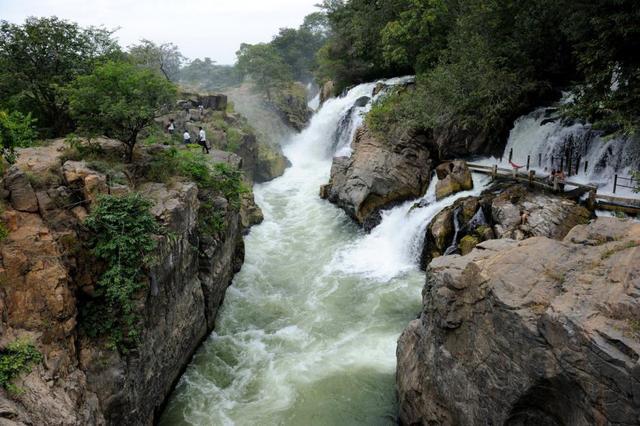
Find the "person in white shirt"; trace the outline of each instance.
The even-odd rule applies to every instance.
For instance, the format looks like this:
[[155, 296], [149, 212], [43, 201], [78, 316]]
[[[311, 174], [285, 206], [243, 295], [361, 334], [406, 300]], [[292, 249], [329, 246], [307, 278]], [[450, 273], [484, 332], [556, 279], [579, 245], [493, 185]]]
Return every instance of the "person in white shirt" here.
[[186, 146], [187, 145], [191, 143], [191, 137], [189, 131], [185, 129], [183, 136], [183, 142]]
[[171, 119], [170, 122], [167, 127], [168, 132], [173, 135], [173, 134], [175, 131], [175, 124], [174, 119]]
[[208, 144], [206, 140], [206, 134], [203, 128], [199, 126], [199, 143], [202, 147], [203, 154], [204, 153], [209, 153], [209, 149]]

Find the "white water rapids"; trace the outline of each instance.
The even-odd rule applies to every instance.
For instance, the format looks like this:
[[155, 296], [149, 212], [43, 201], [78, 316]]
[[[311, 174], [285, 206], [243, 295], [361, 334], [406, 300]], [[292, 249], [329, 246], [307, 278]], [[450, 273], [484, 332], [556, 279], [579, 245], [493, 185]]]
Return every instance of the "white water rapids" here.
[[320, 186], [328, 181], [331, 164], [330, 147], [335, 145], [334, 135], [340, 121], [363, 96], [372, 97], [374, 83], [355, 87], [344, 97], [327, 101], [311, 121], [310, 127], [284, 146], [284, 152], [293, 164], [280, 179], [255, 187], [255, 196], [265, 215], [265, 222], [254, 228], [246, 238], [246, 258], [244, 266], [229, 289], [218, 319], [216, 330], [198, 351], [173, 394], [160, 423], [166, 425], [362, 425], [395, 424], [396, 409], [394, 380], [396, 342], [401, 332], [420, 310], [424, 274], [419, 271], [417, 261], [425, 228], [435, 214], [458, 198], [480, 192], [485, 181], [478, 181], [477, 189], [436, 203], [434, 199], [434, 181], [425, 198], [432, 203], [424, 208], [410, 209], [415, 202], [409, 202], [384, 213], [382, 223], [368, 236], [353, 224], [343, 212], [317, 196]]

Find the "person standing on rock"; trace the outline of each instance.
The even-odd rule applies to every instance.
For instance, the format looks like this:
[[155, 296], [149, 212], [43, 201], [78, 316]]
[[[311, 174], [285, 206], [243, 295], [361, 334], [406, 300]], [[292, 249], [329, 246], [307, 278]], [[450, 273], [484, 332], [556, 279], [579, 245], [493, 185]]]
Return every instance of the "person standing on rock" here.
[[170, 119], [170, 121], [167, 127], [167, 131], [172, 135], [174, 134], [175, 130], [175, 124], [174, 119]]
[[206, 138], [206, 134], [203, 128], [199, 126], [199, 143], [202, 147], [202, 152], [208, 154], [209, 154], [209, 149], [208, 144]]
[[191, 144], [191, 137], [189, 131], [185, 129], [184, 133], [183, 134], [183, 141], [184, 145], [188, 145]]

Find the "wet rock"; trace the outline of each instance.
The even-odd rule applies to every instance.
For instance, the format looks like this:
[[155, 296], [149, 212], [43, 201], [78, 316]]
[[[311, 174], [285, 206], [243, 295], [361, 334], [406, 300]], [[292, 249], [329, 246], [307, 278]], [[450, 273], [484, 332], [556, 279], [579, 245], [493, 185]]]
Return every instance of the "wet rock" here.
[[444, 163], [440, 165], [436, 168], [436, 173], [439, 179], [436, 186], [436, 199], [440, 200], [459, 192], [473, 189], [473, 182], [471, 173], [465, 161], [458, 160]]
[[483, 242], [467, 256], [440, 257], [430, 264], [423, 294], [423, 309], [418, 319], [410, 323], [400, 338], [397, 350], [398, 366], [396, 380], [402, 424], [475, 425], [554, 425], [637, 424], [640, 420], [640, 400], [636, 398], [640, 341], [636, 316], [640, 309], [640, 224], [603, 217], [590, 225], [579, 225], [562, 241], [539, 237], [519, 242], [505, 239]]
[[264, 220], [264, 216], [260, 208], [256, 204], [252, 193], [247, 193], [242, 196], [240, 213], [241, 223], [244, 230], [247, 231], [253, 226], [262, 223]]
[[363, 127], [357, 131], [353, 144], [353, 153], [351, 157], [334, 158], [331, 173], [331, 179], [325, 191], [328, 200], [345, 210], [347, 214], [363, 225], [370, 215], [376, 215], [379, 210], [409, 199], [417, 198], [423, 195], [430, 181], [431, 165], [429, 152], [419, 140], [407, 135], [394, 141], [386, 141], [372, 134], [367, 128]]
[[38, 201], [34, 190], [26, 173], [16, 166], [12, 166], [7, 173], [4, 179], [5, 188], [9, 191], [9, 196], [11, 204], [16, 210], [26, 212], [38, 212]]
[[354, 104], [354, 106], [359, 107], [364, 107], [370, 102], [371, 98], [367, 96], [363, 96], [356, 100], [356, 101]]
[[[591, 212], [573, 201], [554, 194], [532, 191], [522, 185], [513, 185], [496, 189], [491, 187], [478, 197], [468, 197], [459, 200], [436, 215], [427, 229], [420, 263], [423, 270], [433, 258], [444, 254], [453, 237], [453, 213], [457, 208], [461, 209], [461, 222], [463, 226], [460, 240], [468, 235], [473, 236], [473, 241], [481, 242], [489, 239], [502, 238], [521, 240], [537, 236], [543, 236], [556, 239], [563, 239], [575, 225], [587, 223], [592, 217]], [[465, 250], [470, 247], [472, 239], [467, 239]]]

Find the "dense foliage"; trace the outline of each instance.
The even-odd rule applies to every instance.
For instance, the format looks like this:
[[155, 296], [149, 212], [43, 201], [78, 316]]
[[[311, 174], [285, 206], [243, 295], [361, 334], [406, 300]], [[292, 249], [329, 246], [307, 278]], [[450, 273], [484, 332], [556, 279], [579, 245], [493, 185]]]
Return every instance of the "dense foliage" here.
[[125, 63], [110, 62], [96, 68], [92, 74], [79, 77], [68, 90], [71, 113], [83, 132], [102, 134], [122, 141], [126, 148], [127, 161], [132, 161], [133, 152], [139, 133], [153, 122], [154, 118], [160, 115], [163, 109], [171, 106], [175, 102], [176, 90], [174, 85], [153, 71]]
[[44, 359], [41, 354], [32, 344], [21, 341], [15, 341], [8, 344], [4, 349], [0, 349], [0, 387], [8, 390], [13, 393], [19, 393], [20, 389], [11, 383], [13, 379], [24, 373], [28, 373], [31, 369], [32, 365], [40, 362]]
[[36, 133], [33, 126], [35, 120], [32, 119], [30, 114], [24, 115], [19, 112], [15, 112], [8, 113], [5, 111], [0, 110], [0, 154], [7, 162], [11, 164], [15, 162], [16, 158], [15, 148], [22, 147], [26, 147], [32, 144], [36, 136]]
[[196, 59], [190, 62], [180, 69], [180, 82], [207, 91], [216, 91], [241, 84], [242, 77], [233, 66], [223, 65], [218, 65], [207, 56], [203, 59]]
[[236, 67], [241, 76], [247, 76], [251, 78], [257, 90], [265, 94], [270, 101], [273, 92], [281, 89], [287, 85], [292, 80], [291, 69], [280, 55], [273, 45], [263, 43], [254, 45], [242, 44], [237, 54], [237, 62]]
[[107, 30], [96, 28], [81, 28], [76, 24], [53, 17], [51, 18], [28, 18], [22, 26], [0, 20], [0, 108], [22, 112], [24, 115], [31, 113], [37, 122], [41, 132], [47, 136], [56, 136], [64, 134], [74, 126], [68, 113], [68, 103], [61, 88], [74, 80], [77, 76], [90, 73], [97, 64], [109, 58], [113, 59], [121, 56], [120, 49]]
[[144, 272], [150, 261], [150, 255], [156, 247], [155, 235], [161, 230], [150, 211], [151, 203], [135, 192], [122, 197], [110, 196], [102, 196], [84, 224], [93, 233], [92, 254], [105, 263], [106, 268], [96, 284], [94, 298], [86, 303], [82, 311], [83, 327], [91, 337], [108, 336], [112, 347], [125, 351], [135, 346], [139, 338], [138, 329], [139, 318], [136, 303], [136, 295], [146, 287]]
[[353, 84], [388, 76], [413, 73], [418, 75], [417, 95], [397, 94], [376, 107], [367, 121], [380, 131], [403, 125], [427, 129], [456, 126], [473, 133], [484, 132], [489, 135], [498, 131], [517, 114], [550, 95], [550, 89], [573, 87], [577, 95], [575, 103], [569, 110], [574, 116], [588, 119], [610, 131], [633, 132], [640, 123], [640, 66], [637, 52], [640, 46], [640, 4], [632, 0], [388, 0], [325, 0], [323, 6], [330, 24], [330, 38], [319, 54], [319, 78], [335, 80], [338, 91]]

